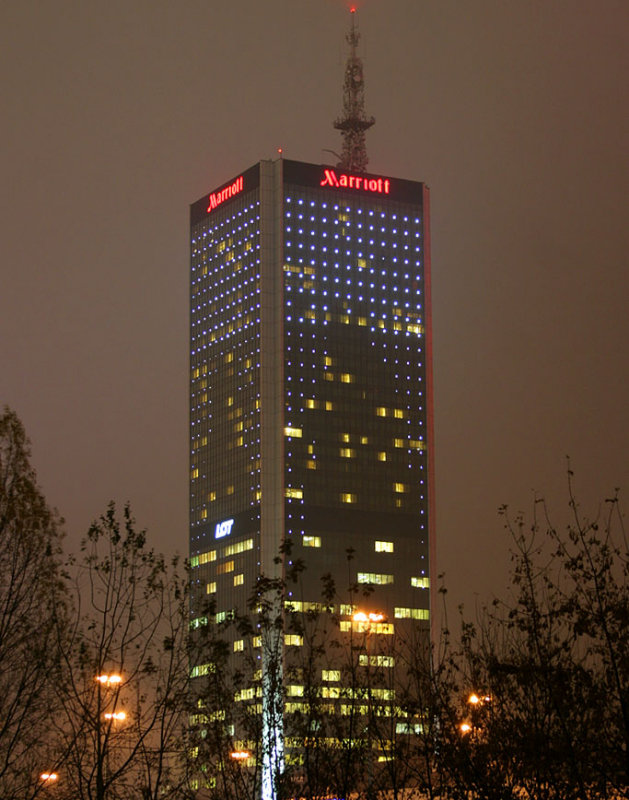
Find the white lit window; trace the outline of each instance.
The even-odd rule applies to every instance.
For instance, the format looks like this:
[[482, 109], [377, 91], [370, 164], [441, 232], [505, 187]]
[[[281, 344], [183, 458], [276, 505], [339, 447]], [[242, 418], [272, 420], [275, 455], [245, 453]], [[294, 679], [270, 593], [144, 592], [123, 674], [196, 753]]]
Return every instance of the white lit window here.
[[375, 541], [375, 551], [377, 552], [394, 553], [394, 543], [390, 541]]
[[357, 582], [360, 584], [375, 584], [379, 585], [392, 584], [394, 583], [394, 576], [390, 574], [358, 572], [357, 577]]

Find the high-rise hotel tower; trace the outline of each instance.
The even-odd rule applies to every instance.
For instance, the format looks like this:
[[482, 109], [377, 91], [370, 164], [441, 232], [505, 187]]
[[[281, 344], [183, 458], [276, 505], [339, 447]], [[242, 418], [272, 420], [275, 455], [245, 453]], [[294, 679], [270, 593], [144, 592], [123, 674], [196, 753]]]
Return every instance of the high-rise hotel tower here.
[[[317, 601], [321, 576], [330, 572], [340, 588], [354, 582], [375, 587], [372, 603], [392, 620], [399, 616], [428, 620], [433, 484], [428, 190], [423, 184], [387, 176], [349, 173], [337, 168], [279, 159], [259, 162], [191, 206], [190, 548], [197, 595], [214, 595], [218, 614], [241, 608], [260, 574], [272, 575], [283, 540], [292, 541], [292, 556], [305, 560], [305, 600]], [[353, 550], [349, 575], [346, 554]]]
[[[364, 115], [362, 65], [356, 54], [358, 35], [352, 18], [344, 94], [344, 115], [334, 123], [343, 135], [343, 151], [335, 167], [287, 160], [261, 161], [209, 192], [191, 206], [190, 494], [190, 549], [193, 578], [193, 616], [202, 615], [203, 601], [211, 598], [217, 622], [244, 610], [259, 577], [278, 577], [299, 559], [306, 567], [298, 584], [287, 586], [288, 603], [298, 612], [319, 607], [322, 575], [330, 575], [341, 599], [353, 585], [355, 598], [365, 589], [363, 613], [378, 612], [373, 631], [389, 635], [399, 628], [429, 630], [431, 561], [434, 539], [429, 194], [423, 183], [368, 172], [364, 136], [374, 120]], [[353, 630], [356, 604], [339, 602], [335, 611], [340, 632]], [[232, 632], [234, 658], [253, 645]], [[300, 636], [288, 635], [280, 642], [290, 663], [288, 648], [301, 646]], [[325, 679], [342, 681], [341, 673], [324, 669]]]

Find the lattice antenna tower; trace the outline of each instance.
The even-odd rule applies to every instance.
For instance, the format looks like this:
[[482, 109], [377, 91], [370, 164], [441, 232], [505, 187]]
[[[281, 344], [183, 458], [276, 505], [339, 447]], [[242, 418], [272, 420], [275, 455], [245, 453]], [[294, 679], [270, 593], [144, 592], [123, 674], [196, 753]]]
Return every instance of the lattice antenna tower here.
[[356, 23], [356, 8], [352, 6], [350, 10], [351, 16], [351, 27], [346, 39], [350, 47], [350, 51], [347, 62], [345, 72], [343, 96], [343, 115], [334, 121], [334, 127], [342, 133], [343, 143], [341, 159], [337, 166], [341, 169], [356, 173], [366, 172], [368, 161], [366, 146], [366, 132], [375, 122], [375, 117], [366, 117], [364, 109], [364, 80], [362, 59], [357, 55], [357, 48], [360, 37]]

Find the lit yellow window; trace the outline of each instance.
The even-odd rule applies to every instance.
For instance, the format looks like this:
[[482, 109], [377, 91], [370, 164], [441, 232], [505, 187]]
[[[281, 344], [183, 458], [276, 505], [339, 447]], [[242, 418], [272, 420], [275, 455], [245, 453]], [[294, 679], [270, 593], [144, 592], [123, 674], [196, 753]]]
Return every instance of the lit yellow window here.
[[323, 362], [325, 366], [332, 366], [333, 364], [333, 359], [330, 357], [326, 357], [328, 356], [324, 357]]
[[285, 488], [285, 497], [293, 499], [303, 499], [303, 490], [294, 488]]
[[213, 491], [208, 494], [208, 501], [212, 502], [216, 500], [217, 495], [215, 491]]
[[353, 383], [354, 381], [354, 377], [352, 374], [346, 373], [342, 373], [341, 372], [340, 377], [341, 382], [346, 383]]
[[325, 401], [325, 410], [328, 411], [332, 411], [334, 407], [332, 402], [330, 401]]
[[252, 645], [255, 649], [262, 646], [262, 637], [260, 636], [256, 636], [252, 637]]
[[334, 374], [330, 372], [326, 372], [325, 374], [324, 372], [324, 379], [327, 381], [334, 381]]
[[357, 573], [357, 582], [360, 584], [375, 584], [379, 585], [394, 584], [394, 576], [390, 574], [370, 573], [362, 572]]
[[395, 409], [394, 408], [393, 413], [394, 418], [404, 418], [404, 411], [401, 409]]
[[430, 584], [429, 578], [425, 577], [411, 577], [410, 582], [412, 587], [426, 589], [424, 588], [429, 588]]
[[370, 666], [388, 668], [394, 668], [395, 660], [393, 656], [377, 655], [359, 655], [359, 666]]
[[380, 417], [386, 417], [387, 415], [387, 411], [386, 407], [377, 407], [376, 410], [376, 415]]
[[351, 458], [355, 457], [355, 450], [354, 450], [350, 448], [341, 448], [340, 451], [340, 456], [346, 458]]
[[244, 424], [242, 420], [234, 425], [234, 431], [239, 432], [243, 430]]
[[399, 493], [404, 493], [408, 492], [409, 487], [405, 484], [401, 483], [394, 483], [393, 486], [394, 492]]
[[215, 581], [206, 584], [206, 593], [208, 594], [212, 594], [216, 593], [217, 589], [217, 585]]
[[302, 536], [302, 543], [304, 547], [308, 547], [321, 548], [321, 538], [317, 536], [307, 535]]
[[285, 634], [285, 646], [303, 646], [303, 637], [299, 635], [293, 634]]
[[222, 557], [226, 557], [239, 554], [253, 549], [254, 545], [253, 538], [246, 540], [229, 545], [222, 550]]
[[387, 454], [385, 451], [382, 451], [378, 452], [378, 460], [381, 461], [386, 462], [387, 460]]
[[234, 641], [233, 646], [233, 651], [236, 652], [244, 651], [244, 640], [241, 639], [239, 640]]
[[306, 465], [308, 469], [312, 470], [316, 470], [317, 468], [317, 462], [313, 460], [309, 459], [311, 460], [307, 460]]
[[394, 446], [397, 448], [404, 448], [410, 446], [410, 442], [407, 442], [407, 440], [397, 438], [395, 439], [394, 440]]
[[[226, 354], [224, 359], [225, 363], [231, 363], [233, 360], [233, 353], [229, 353], [227, 354]], [[233, 397], [229, 397], [228, 400], [228, 405], [232, 405], [233, 403]]]
[[312, 455], [314, 452], [314, 446], [313, 444], [309, 444], [308, 446], [307, 444], [307, 450], [308, 454]]
[[302, 697], [304, 693], [304, 685], [288, 685], [286, 688], [286, 692], [288, 696], [298, 697]]
[[330, 670], [322, 669], [322, 680], [332, 682], [339, 682], [341, 679], [341, 674], [340, 670]]
[[365, 317], [360, 316], [358, 317], [357, 318], [357, 322], [358, 326], [367, 326], [367, 318]]
[[356, 503], [357, 499], [356, 494], [350, 493], [342, 493], [340, 496], [341, 502], [351, 504]]
[[244, 574], [240, 573], [240, 574], [235, 575], [233, 579], [233, 585], [235, 586], [239, 586], [244, 584]]
[[357, 258], [357, 263], [358, 267], [362, 269], [366, 268], [367, 264], [366, 259], [362, 258]]
[[198, 468], [193, 468], [191, 471], [191, 478], [194, 479], [198, 478], [199, 472]]
[[369, 438], [366, 436], [362, 436], [361, 435], [360, 440], [361, 445], [365, 445], [369, 443]]
[[217, 574], [225, 574], [234, 571], [234, 562], [235, 561], [231, 560], [219, 565], [216, 570]]
[[204, 564], [210, 562], [216, 561], [217, 554], [215, 550], [209, 551], [203, 553], [199, 555], [198, 560], [198, 564]]
[[307, 399], [306, 402], [306, 408], [311, 409], [315, 409], [316, 407], [316, 401], [313, 399]]
[[352, 630], [359, 633], [366, 633], [382, 635], [394, 635], [394, 624], [390, 623], [374, 623], [354, 622], [350, 620], [340, 620], [339, 627], [341, 632], [348, 632]]
[[234, 494], [234, 487], [235, 486], [231, 485], [227, 487], [226, 492], [227, 495], [231, 495]]
[[302, 438], [302, 429], [288, 426], [284, 428], [284, 435], [288, 437], [298, 438]]
[[261, 490], [257, 490], [255, 493], [255, 498], [257, 502], [261, 501], [261, 494], [262, 496]]
[[352, 604], [341, 604], [339, 612], [341, 615], [352, 616], [356, 611], [356, 606]]
[[429, 613], [428, 609], [406, 608], [396, 607], [394, 611], [394, 618], [407, 619], [425, 620], [429, 619]]
[[390, 541], [381, 541], [375, 540], [375, 551], [377, 552], [394, 553], [394, 543]]
[[339, 437], [342, 442], [349, 443], [350, 441], [350, 434], [348, 433], [341, 433]]
[[206, 509], [203, 509], [201, 513], [201, 519], [207, 519], [208, 513]]

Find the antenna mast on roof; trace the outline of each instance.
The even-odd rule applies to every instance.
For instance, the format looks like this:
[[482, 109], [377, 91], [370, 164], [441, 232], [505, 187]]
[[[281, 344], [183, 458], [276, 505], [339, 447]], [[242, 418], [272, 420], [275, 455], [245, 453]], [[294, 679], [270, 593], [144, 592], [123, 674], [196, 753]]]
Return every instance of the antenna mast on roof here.
[[342, 132], [343, 142], [341, 160], [337, 166], [341, 169], [351, 172], [365, 172], [368, 164], [365, 139], [365, 133], [375, 122], [375, 117], [365, 117], [364, 106], [364, 81], [362, 60], [357, 54], [357, 47], [360, 36], [356, 24], [356, 7], [351, 7], [351, 28], [346, 37], [350, 50], [346, 66], [345, 73], [343, 96], [343, 115], [334, 121], [334, 127]]

